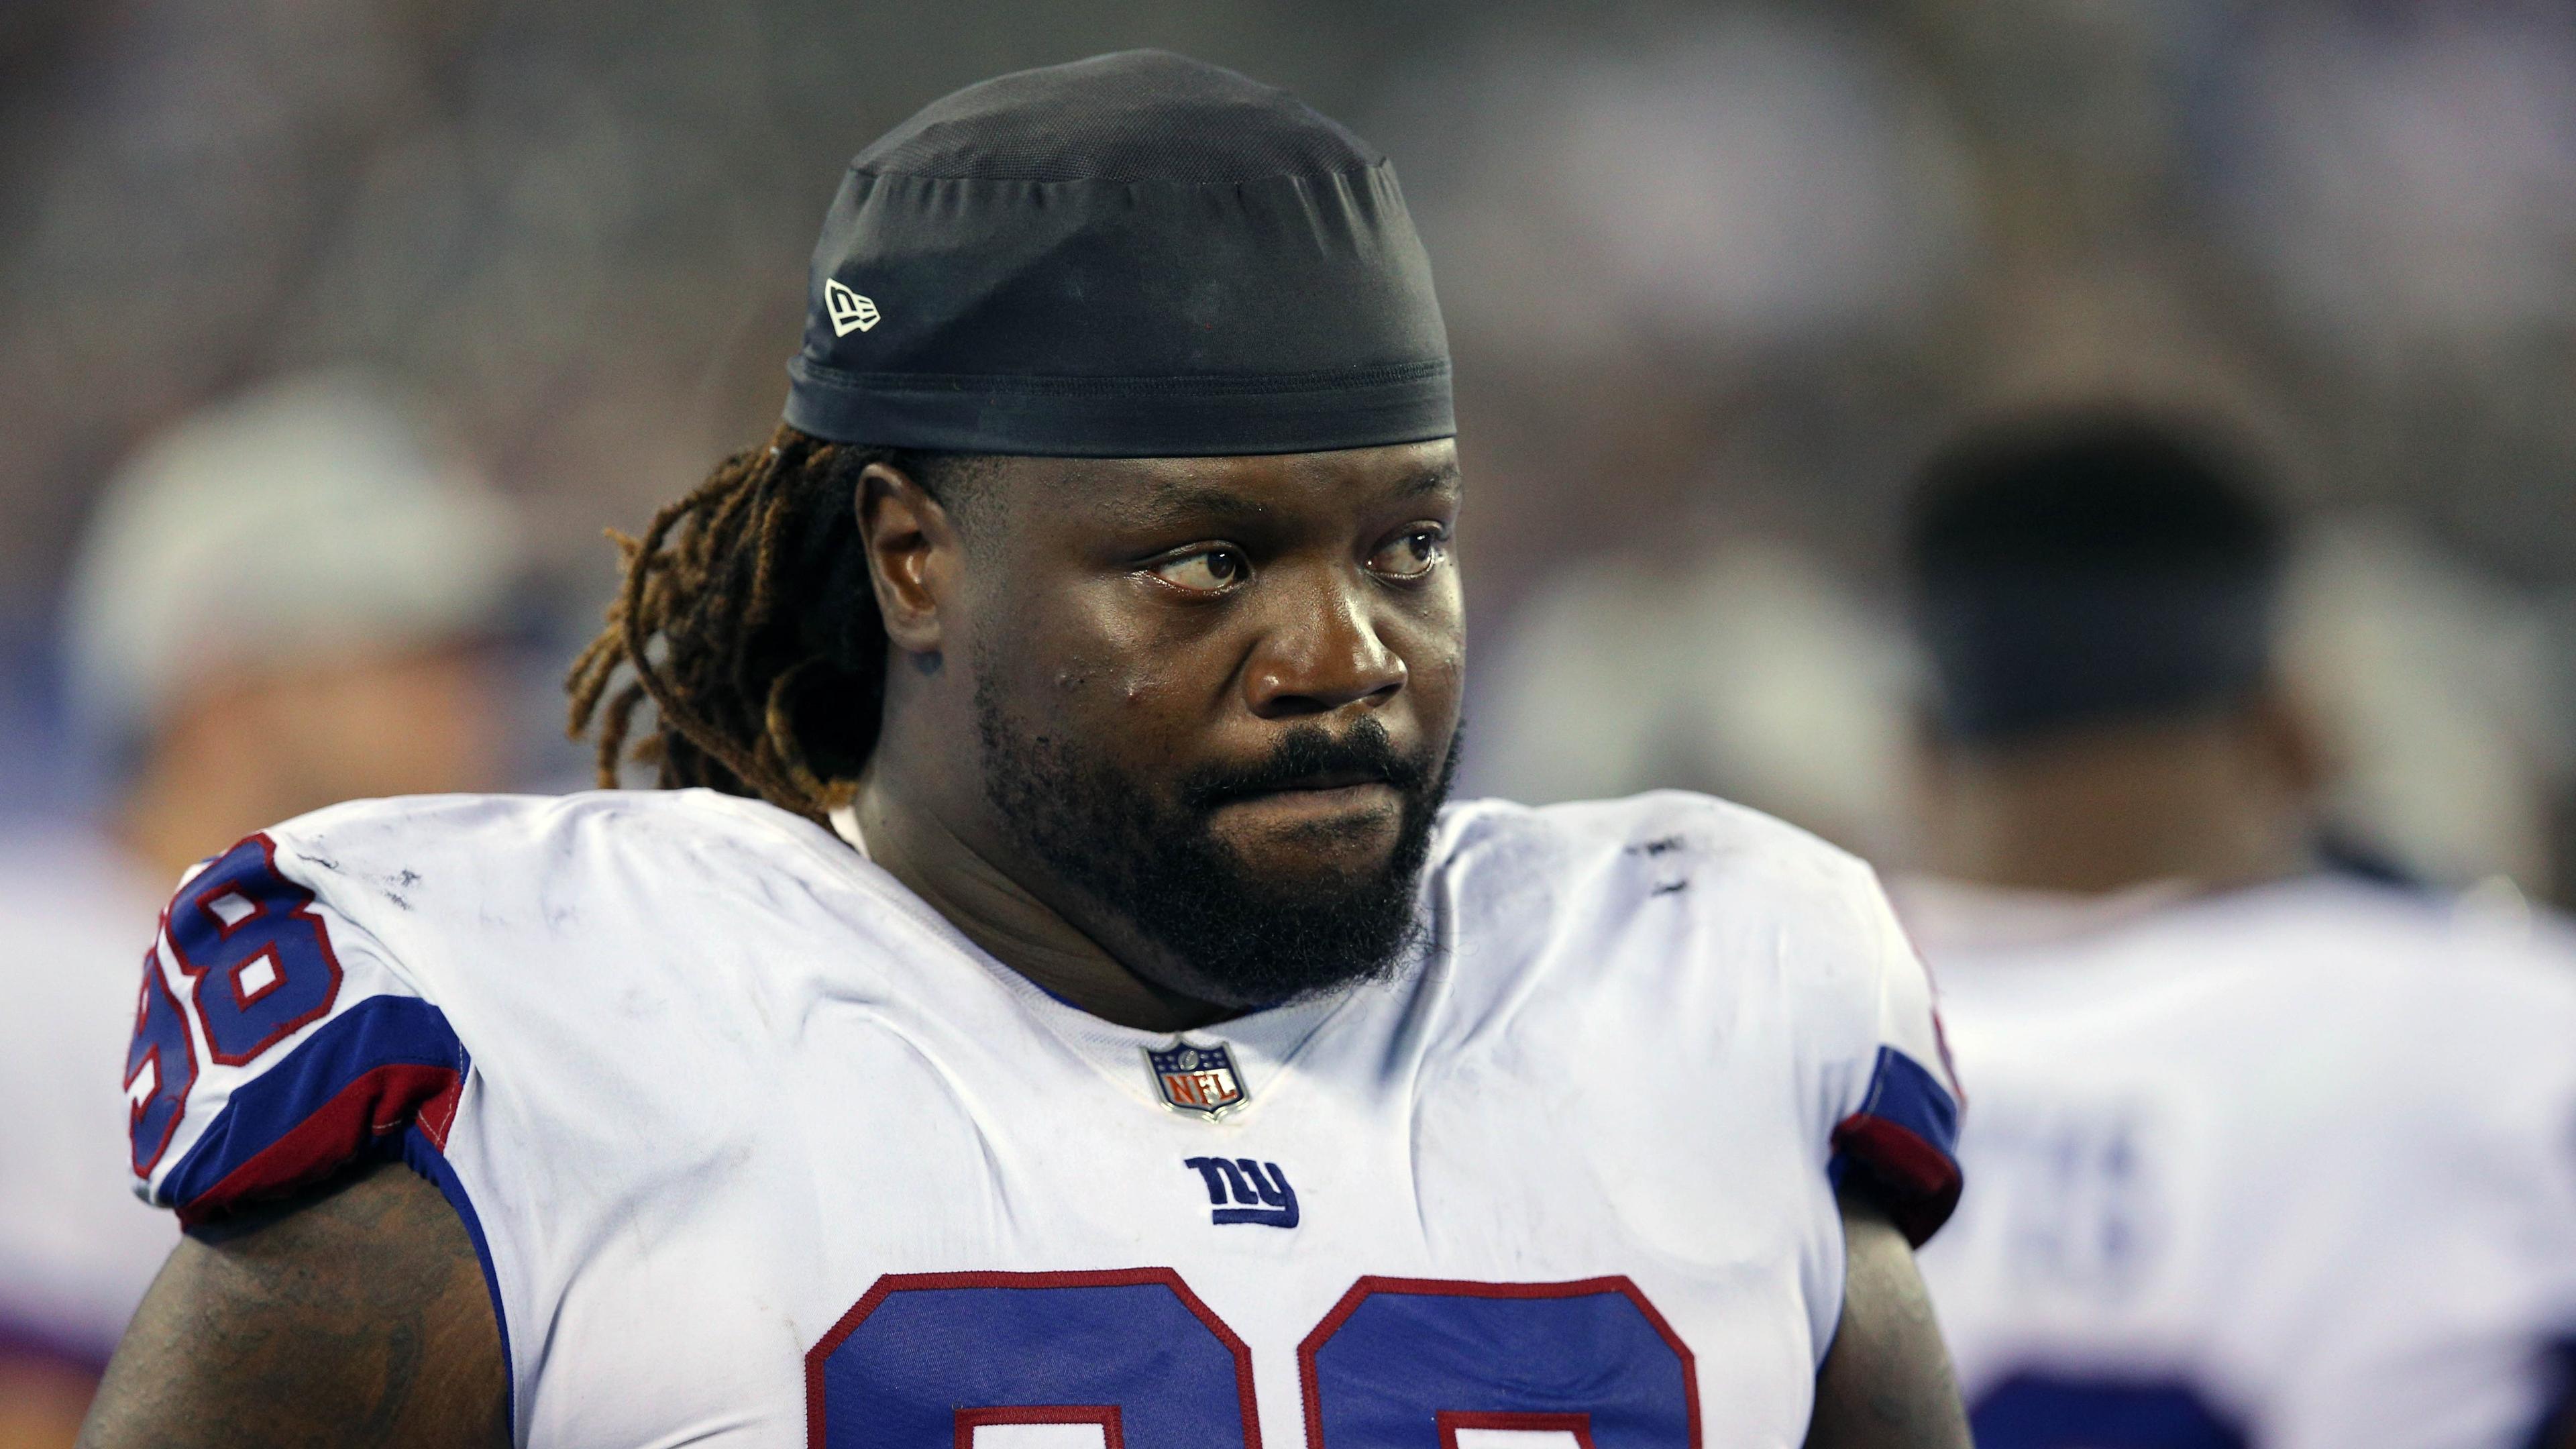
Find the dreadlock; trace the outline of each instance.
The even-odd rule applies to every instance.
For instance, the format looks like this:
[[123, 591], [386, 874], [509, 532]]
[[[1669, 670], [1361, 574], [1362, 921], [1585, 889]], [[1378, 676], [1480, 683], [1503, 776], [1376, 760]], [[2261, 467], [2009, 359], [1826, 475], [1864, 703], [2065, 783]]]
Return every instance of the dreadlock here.
[[[655, 767], [662, 788], [701, 786], [762, 799], [815, 820], [844, 798], [877, 742], [887, 644], [857, 529], [856, 492], [864, 468], [884, 461], [937, 495], [964, 459], [951, 455], [827, 442], [782, 425], [765, 446], [729, 456], [696, 490], [659, 510], [640, 539], [610, 532], [624, 555], [623, 581], [599, 635], [581, 652], [568, 677], [570, 735], [577, 740], [595, 729], [598, 783], [612, 788], [627, 761]], [[636, 737], [635, 714], [649, 700], [656, 715], [652, 731]], [[611, 691], [622, 669], [632, 676]]]

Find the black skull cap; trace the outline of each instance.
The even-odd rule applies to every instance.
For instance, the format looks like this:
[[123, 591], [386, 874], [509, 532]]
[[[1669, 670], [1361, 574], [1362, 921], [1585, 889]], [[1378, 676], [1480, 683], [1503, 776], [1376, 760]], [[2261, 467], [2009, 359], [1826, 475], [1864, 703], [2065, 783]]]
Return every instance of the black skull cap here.
[[1450, 360], [1427, 261], [1388, 161], [1366, 142], [1283, 91], [1178, 54], [1141, 49], [1005, 75], [937, 100], [856, 156], [831, 207], [812, 261], [803, 352], [791, 362], [787, 423], [829, 441], [955, 452], [1092, 457], [1196, 456], [1324, 451], [1454, 436]]

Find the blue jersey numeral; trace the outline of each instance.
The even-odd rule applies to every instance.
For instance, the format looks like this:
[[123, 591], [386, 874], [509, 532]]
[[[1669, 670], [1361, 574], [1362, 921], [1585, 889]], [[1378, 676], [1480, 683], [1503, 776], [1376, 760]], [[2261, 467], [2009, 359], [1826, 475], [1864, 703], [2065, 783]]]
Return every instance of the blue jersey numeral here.
[[[1033, 1423], [1098, 1425], [1106, 1449], [1260, 1449], [1249, 1349], [1168, 1269], [1094, 1273], [974, 1273], [885, 1276], [807, 1356], [809, 1443], [819, 1449], [971, 1449], [978, 1426]], [[1643, 1295], [1625, 1277], [1556, 1284], [1498, 1284], [1363, 1277], [1299, 1347], [1309, 1449], [1449, 1449], [1461, 1429], [1561, 1430], [1592, 1449], [1699, 1449], [1700, 1425], [1692, 1354]]]
[[1308, 1449], [1442, 1449], [1455, 1444], [1457, 1428], [1561, 1429], [1592, 1449], [1694, 1449], [1701, 1441], [1693, 1355], [1643, 1295], [1624, 1276], [1558, 1284], [1502, 1284], [1364, 1277], [1299, 1347], [1306, 1393]]
[[193, 980], [192, 1001], [214, 1061], [226, 1065], [245, 1065], [299, 1029], [327, 1014], [343, 977], [321, 920], [311, 912], [313, 894], [276, 871], [271, 840], [255, 834], [218, 858], [185, 885], [170, 907], [166, 927], [179, 969]]
[[1979, 1397], [1971, 1413], [1972, 1436], [1979, 1449], [2246, 1449], [2248, 1438], [2187, 1383], [2168, 1380], [2121, 1380], [2024, 1372], [2009, 1377]]
[[1167, 1268], [1095, 1273], [973, 1273], [885, 1276], [816, 1347], [807, 1358], [809, 1443], [831, 1449], [971, 1449], [976, 1426], [999, 1423], [1097, 1423], [1107, 1449], [1259, 1449], [1249, 1350], [1238, 1337]]
[[163, 1154], [184, 1113], [187, 1097], [199, 1073], [184, 1011], [170, 991], [156, 950], [146, 954], [134, 1032], [125, 1072], [133, 1171], [139, 1176], [147, 1176]]

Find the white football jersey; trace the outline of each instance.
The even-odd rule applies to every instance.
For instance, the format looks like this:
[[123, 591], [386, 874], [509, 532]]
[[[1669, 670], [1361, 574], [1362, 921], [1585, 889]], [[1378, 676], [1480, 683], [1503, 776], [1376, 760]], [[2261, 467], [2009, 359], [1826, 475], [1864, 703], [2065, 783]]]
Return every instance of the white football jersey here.
[[2079, 906], [1904, 882], [1901, 913], [1938, 974], [1950, 1040], [1977, 1096], [1961, 1155], [1974, 1186], [1945, 1237], [1921, 1257], [1984, 1449], [2356, 1449], [2523, 1449], [2553, 1397], [2552, 1345], [2576, 1339], [2576, 954], [2550, 933], [2466, 916], [2446, 900], [2339, 878], [2316, 877], [2201, 899], [2150, 891]]
[[1912, 1232], [1929, 1233], [1955, 1198], [1955, 1091], [1938, 1050], [1926, 981], [1865, 866], [1772, 820], [1688, 795], [1535, 811], [1481, 803], [1446, 812], [1423, 887], [1430, 943], [1402, 976], [1173, 1037], [1108, 1025], [1031, 986], [830, 832], [765, 804], [691, 791], [416, 799], [335, 807], [247, 841], [187, 881], [167, 912], [132, 1056], [135, 1166], [148, 1196], [195, 1220], [372, 1155], [400, 1154], [449, 1194], [483, 1253], [506, 1341], [520, 1443], [961, 1449], [1473, 1446], [1503, 1432], [1616, 1449], [1798, 1444], [1843, 1295], [1844, 1246], [1828, 1176], [1854, 1164], [1877, 1175]]

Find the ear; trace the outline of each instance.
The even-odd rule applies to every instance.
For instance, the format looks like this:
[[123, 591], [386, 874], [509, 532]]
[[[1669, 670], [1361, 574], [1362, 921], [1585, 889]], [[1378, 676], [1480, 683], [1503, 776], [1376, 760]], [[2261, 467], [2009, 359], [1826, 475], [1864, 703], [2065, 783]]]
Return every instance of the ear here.
[[945, 614], [956, 609], [962, 577], [961, 539], [951, 515], [915, 479], [889, 463], [875, 462], [863, 469], [854, 501], [873, 588], [887, 635], [894, 647], [918, 655], [937, 654], [944, 646], [949, 620]]

